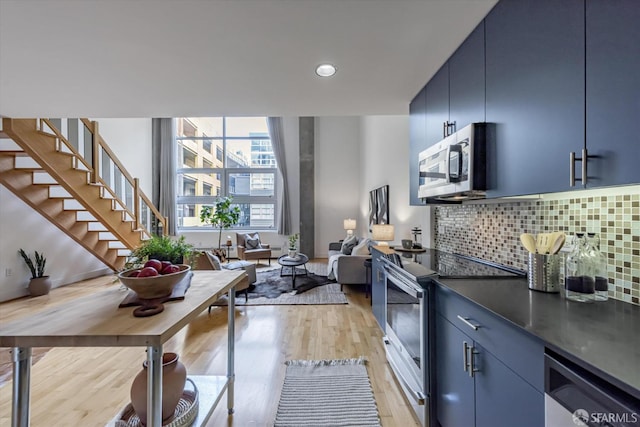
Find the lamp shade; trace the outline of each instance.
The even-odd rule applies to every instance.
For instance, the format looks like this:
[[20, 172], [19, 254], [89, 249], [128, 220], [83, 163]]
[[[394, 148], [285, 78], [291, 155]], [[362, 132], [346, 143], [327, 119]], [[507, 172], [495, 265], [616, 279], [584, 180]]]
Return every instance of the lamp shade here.
[[354, 219], [345, 219], [343, 223], [343, 228], [346, 230], [355, 230], [356, 228], [356, 220]]
[[390, 224], [374, 224], [372, 227], [372, 239], [378, 241], [390, 241], [394, 240], [394, 226]]

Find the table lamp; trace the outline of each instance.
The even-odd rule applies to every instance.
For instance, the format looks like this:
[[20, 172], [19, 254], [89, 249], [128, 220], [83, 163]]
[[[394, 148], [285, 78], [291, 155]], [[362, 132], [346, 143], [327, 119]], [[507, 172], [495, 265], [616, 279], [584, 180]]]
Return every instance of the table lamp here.
[[383, 246], [388, 246], [388, 242], [394, 240], [394, 226], [390, 224], [374, 224], [372, 227], [372, 239], [378, 242], [378, 245]]
[[352, 219], [348, 218], [350, 219], [345, 219], [343, 222], [343, 227], [347, 232], [347, 236], [349, 236], [353, 234], [353, 230], [357, 229], [356, 228], [356, 219]]

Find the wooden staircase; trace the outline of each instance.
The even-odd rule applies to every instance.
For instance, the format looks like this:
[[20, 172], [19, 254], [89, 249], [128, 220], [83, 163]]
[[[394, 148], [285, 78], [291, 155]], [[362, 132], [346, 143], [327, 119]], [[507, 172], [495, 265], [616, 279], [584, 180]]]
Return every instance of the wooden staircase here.
[[[41, 119], [17, 119], [3, 118], [2, 132], [12, 140], [2, 139], [0, 147], [0, 183], [57, 227], [112, 269], [117, 271], [123, 268], [130, 251], [151, 235], [152, 225], [158, 223], [166, 230], [166, 220], [139, 189], [138, 180], [131, 177], [97, 132], [98, 124], [81, 118], [76, 124], [89, 130], [86, 134], [90, 135], [89, 156], [83, 156], [58, 127], [55, 120]], [[99, 165], [107, 163], [118, 172], [118, 186], [103, 179]], [[124, 187], [128, 188], [117, 191], [111, 187]]]

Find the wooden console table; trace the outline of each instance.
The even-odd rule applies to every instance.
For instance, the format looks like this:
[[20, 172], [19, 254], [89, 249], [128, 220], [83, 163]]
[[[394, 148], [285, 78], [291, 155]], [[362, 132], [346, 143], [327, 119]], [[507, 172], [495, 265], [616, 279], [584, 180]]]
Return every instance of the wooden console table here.
[[147, 426], [162, 427], [161, 407], [162, 389], [162, 345], [224, 294], [229, 292], [228, 317], [228, 348], [226, 377], [212, 377], [218, 395], [208, 409], [200, 405], [200, 411], [208, 411], [204, 417], [197, 417], [204, 424], [226, 390], [228, 412], [233, 413], [234, 383], [234, 329], [235, 287], [247, 278], [243, 271], [222, 270], [218, 271], [194, 271], [190, 287], [183, 301], [167, 302], [163, 312], [151, 317], [137, 318], [132, 315], [134, 307], [117, 308], [127, 293], [116, 287], [91, 295], [77, 299], [67, 305], [50, 309], [0, 326], [0, 347], [12, 347], [13, 366], [12, 427], [27, 427], [29, 423], [30, 375], [32, 347], [126, 347], [139, 346], [147, 348], [148, 379]]

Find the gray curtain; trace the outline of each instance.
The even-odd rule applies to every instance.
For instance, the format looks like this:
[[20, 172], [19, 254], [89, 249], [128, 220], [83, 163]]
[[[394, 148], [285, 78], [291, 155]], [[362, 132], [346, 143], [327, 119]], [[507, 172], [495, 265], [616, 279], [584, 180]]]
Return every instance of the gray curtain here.
[[280, 200], [279, 213], [277, 220], [277, 228], [278, 234], [287, 235], [291, 233], [291, 220], [290, 205], [288, 191], [288, 183], [283, 132], [282, 127], [282, 117], [267, 117], [268, 128], [277, 165], [283, 182]]
[[153, 118], [152, 123], [153, 181], [152, 201], [162, 215], [168, 218], [168, 232], [171, 236], [176, 234], [176, 221], [177, 217], [176, 204], [176, 144], [173, 118]]

